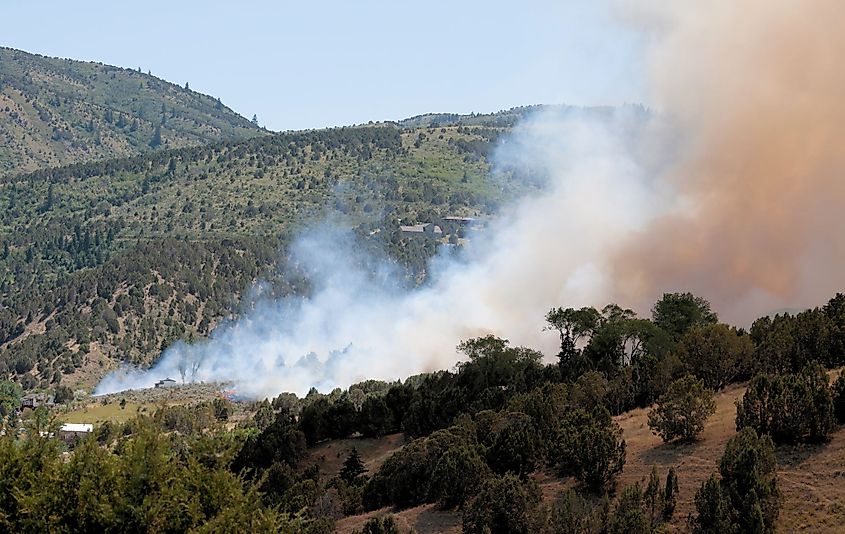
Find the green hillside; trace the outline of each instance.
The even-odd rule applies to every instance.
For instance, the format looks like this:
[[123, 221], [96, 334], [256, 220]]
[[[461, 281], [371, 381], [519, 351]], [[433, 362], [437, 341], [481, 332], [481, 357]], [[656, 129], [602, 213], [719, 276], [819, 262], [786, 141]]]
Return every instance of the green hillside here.
[[8, 48], [0, 48], [0, 174], [92, 160], [134, 155], [157, 149], [185, 147], [220, 141], [244, 139], [261, 134], [261, 130], [214, 98], [137, 71], [96, 63], [46, 57]]
[[46, 169], [0, 179], [0, 365], [0, 369], [29, 388], [53, 388], [57, 383], [91, 385], [120, 360], [149, 364], [174, 339], [205, 336], [223, 316], [236, 312], [239, 297], [258, 277], [277, 282], [277, 293], [301, 290], [293, 277], [272, 275], [285, 272], [284, 246], [299, 229], [327, 216], [354, 230], [364, 242], [398, 260], [412, 285], [424, 279], [426, 259], [435, 253], [437, 242], [403, 237], [399, 224], [435, 221], [447, 215], [482, 215], [492, 212], [502, 199], [517, 195], [528, 187], [508, 173], [491, 173], [487, 157], [503, 128], [454, 126], [416, 129], [383, 124], [359, 127], [269, 135], [245, 141], [155, 152], [147, 155]]

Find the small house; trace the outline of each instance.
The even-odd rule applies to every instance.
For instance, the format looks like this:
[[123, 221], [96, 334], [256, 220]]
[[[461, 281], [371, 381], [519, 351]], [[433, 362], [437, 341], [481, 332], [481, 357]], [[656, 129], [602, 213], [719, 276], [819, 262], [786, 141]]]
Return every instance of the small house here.
[[31, 393], [22, 397], [21, 402], [21, 408], [35, 409], [39, 406], [45, 405], [46, 406], [50, 406], [54, 405], [53, 397], [42, 393]]
[[67, 442], [73, 442], [86, 436], [91, 434], [93, 431], [93, 425], [86, 423], [64, 423], [59, 430], [59, 438]]
[[443, 218], [444, 222], [456, 224], [462, 226], [470, 226], [474, 224], [476, 220], [475, 218], [469, 217], [448, 216]]
[[154, 387], [157, 388], [161, 388], [172, 387], [176, 385], [176, 381], [172, 379], [168, 378], [165, 378], [155, 383]]
[[404, 225], [400, 226], [400, 231], [404, 234], [414, 236], [430, 237], [439, 238], [443, 236], [443, 232], [440, 226], [430, 223], [421, 223], [423, 224], [411, 225]]

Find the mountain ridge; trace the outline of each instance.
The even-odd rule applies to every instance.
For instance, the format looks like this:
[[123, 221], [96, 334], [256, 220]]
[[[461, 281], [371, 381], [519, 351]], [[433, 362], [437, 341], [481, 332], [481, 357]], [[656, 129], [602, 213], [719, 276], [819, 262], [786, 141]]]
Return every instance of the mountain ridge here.
[[175, 148], [205, 144], [209, 142], [238, 140], [263, 135], [264, 131], [214, 98], [139, 71], [100, 63], [44, 56], [6, 47], [0, 47], [0, 174], [26, 172], [46, 167], [140, 154], [163, 148]]

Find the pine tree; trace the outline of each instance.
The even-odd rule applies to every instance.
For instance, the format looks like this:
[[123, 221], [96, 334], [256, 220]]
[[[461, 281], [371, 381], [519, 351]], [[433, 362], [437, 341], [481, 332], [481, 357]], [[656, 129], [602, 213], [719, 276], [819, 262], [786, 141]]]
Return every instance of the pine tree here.
[[660, 479], [655, 465], [653, 465], [645, 491], [643, 496], [649, 509], [649, 518], [653, 525], [655, 519], [657, 506], [660, 498]]
[[342, 469], [340, 473], [340, 478], [348, 484], [355, 485], [361, 482], [361, 478], [367, 470], [364, 465], [356, 448], [353, 448], [344, 462]]
[[679, 491], [678, 478], [673, 466], [669, 468], [666, 479], [663, 495], [663, 517], [667, 520], [671, 518], [675, 510], [677, 499], [677, 495]]
[[256, 126], [260, 126], [259, 125], [257, 114], [254, 114], [252, 120], [251, 118], [251, 122]]
[[149, 144], [150, 148], [155, 148], [159, 147], [162, 143], [161, 130], [161, 126], [157, 125], [152, 138]]
[[47, 195], [43, 209], [44, 212], [51, 210], [55, 202], [54, 189], [53, 182], [48, 185]]

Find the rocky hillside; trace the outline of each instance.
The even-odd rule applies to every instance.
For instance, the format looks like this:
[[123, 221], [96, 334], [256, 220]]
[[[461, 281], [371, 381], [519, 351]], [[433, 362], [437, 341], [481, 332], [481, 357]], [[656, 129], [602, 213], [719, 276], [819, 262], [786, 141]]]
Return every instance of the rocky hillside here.
[[139, 71], [96, 63], [46, 57], [8, 48], [0, 48], [0, 174], [32, 170], [77, 162], [134, 155], [154, 150], [199, 145], [211, 142], [243, 139], [262, 134], [262, 130], [224, 105], [217, 99], [168, 82]]

